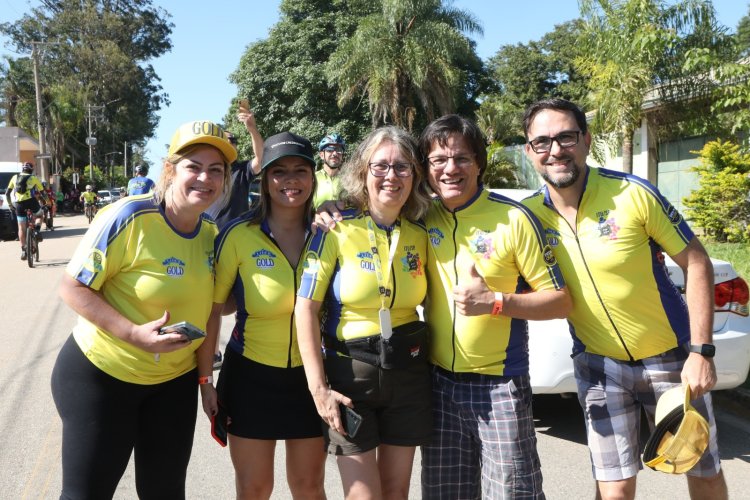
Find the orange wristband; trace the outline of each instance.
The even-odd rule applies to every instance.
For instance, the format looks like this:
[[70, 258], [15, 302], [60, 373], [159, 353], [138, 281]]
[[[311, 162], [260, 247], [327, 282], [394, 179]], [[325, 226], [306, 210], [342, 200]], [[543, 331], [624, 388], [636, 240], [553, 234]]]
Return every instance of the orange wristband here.
[[495, 296], [495, 301], [492, 310], [491, 315], [496, 316], [501, 314], [503, 310], [503, 297], [502, 293], [496, 291]]
[[199, 377], [198, 381], [199, 385], [210, 384], [214, 383], [213, 382], [213, 376], [201, 376], [203, 377]]

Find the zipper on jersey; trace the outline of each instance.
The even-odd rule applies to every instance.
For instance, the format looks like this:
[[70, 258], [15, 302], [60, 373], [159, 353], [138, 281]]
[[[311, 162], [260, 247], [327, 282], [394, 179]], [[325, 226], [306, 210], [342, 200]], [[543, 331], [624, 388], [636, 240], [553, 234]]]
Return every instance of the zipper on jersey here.
[[[458, 248], [456, 236], [458, 228], [458, 220], [454, 212], [450, 212], [453, 218], [454, 224], [452, 239], [453, 239], [454, 253], [453, 264], [455, 280], [454, 286], [458, 286], [458, 270], [456, 262], [458, 254]], [[452, 316], [452, 353], [451, 372], [455, 371], [456, 351], [456, 311], [455, 300], [452, 306], [453, 307]], [[452, 296], [448, 290], [448, 293]]]
[[621, 344], [630, 361], [635, 361], [625, 342], [606, 305], [603, 300], [593, 276], [587, 263], [578, 235], [578, 209], [576, 212], [576, 228], [571, 227], [566, 218], [562, 216], [558, 210], [554, 208], [555, 211], [568, 226], [574, 234], [576, 245], [590, 281], [596, 293], [597, 298]]
[[[281, 249], [275, 239], [269, 233], [268, 236], [271, 241], [277, 248], [279, 252], [285, 259], [292, 271], [294, 292], [293, 297], [293, 308], [290, 316], [290, 320], [288, 332], [287, 363], [287, 368], [292, 368], [292, 361], [291, 357], [293, 345], [294, 321], [294, 310], [296, 306], [298, 286], [297, 277], [297, 267], [293, 266]], [[310, 231], [307, 233], [298, 262], [298, 266], [304, 255], [311, 235]]]
[[[396, 281], [395, 268], [395, 264], [393, 261], [391, 264], [391, 280], [392, 284], [391, 297], [391, 301], [389, 307], [391, 310], [395, 302], [396, 290]], [[391, 229], [386, 229], [387, 240], [388, 242], [388, 246], [390, 249], [391, 241]]]

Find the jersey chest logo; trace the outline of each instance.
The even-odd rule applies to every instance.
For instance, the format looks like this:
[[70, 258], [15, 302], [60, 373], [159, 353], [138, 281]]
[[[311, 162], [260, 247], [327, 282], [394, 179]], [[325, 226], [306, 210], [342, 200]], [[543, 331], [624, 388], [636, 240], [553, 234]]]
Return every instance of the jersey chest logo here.
[[418, 252], [416, 252], [416, 246], [412, 245], [406, 245], [402, 248], [406, 256], [401, 257], [402, 271], [409, 273], [414, 278], [423, 274], [423, 267], [421, 259]]
[[437, 228], [433, 227], [428, 229], [428, 235], [430, 242], [433, 247], [438, 247], [445, 238], [444, 234]]
[[366, 252], [358, 252], [357, 257], [360, 261], [360, 268], [364, 271], [370, 273], [375, 273], [375, 267], [373, 261], [373, 254], [370, 252], [364, 251]]
[[494, 249], [491, 233], [488, 231], [476, 230], [473, 236], [469, 240], [469, 245], [472, 253], [481, 255], [485, 259], [490, 259]]
[[278, 256], [269, 250], [265, 249], [262, 249], [257, 251], [252, 254], [252, 258], [255, 259], [256, 265], [259, 269], [269, 269], [275, 267], [275, 260]]
[[185, 271], [186, 263], [178, 258], [176, 257], [169, 257], [162, 262], [162, 264], [165, 268], [165, 271], [168, 276], [176, 278], [180, 278], [184, 275]]
[[611, 211], [607, 210], [596, 212], [598, 220], [595, 230], [600, 237], [615, 240], [617, 239], [617, 234], [620, 228], [617, 224], [614, 217], [609, 217]]

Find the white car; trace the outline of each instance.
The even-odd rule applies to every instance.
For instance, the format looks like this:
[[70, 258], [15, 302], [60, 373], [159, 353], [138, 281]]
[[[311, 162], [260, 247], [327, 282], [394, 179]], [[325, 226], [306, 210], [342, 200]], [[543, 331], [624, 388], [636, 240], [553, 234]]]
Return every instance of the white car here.
[[107, 205], [117, 200], [113, 198], [112, 192], [108, 190], [99, 190], [97, 193], [98, 199], [98, 205], [101, 206]]
[[[730, 389], [743, 383], [747, 378], [750, 365], [750, 317], [748, 313], [749, 296], [747, 283], [737, 274], [729, 262], [712, 258], [714, 270], [715, 309], [713, 335], [713, 342], [716, 347], [715, 363], [718, 379], [715, 390]], [[551, 320], [547, 321], [529, 321], [530, 378], [534, 394], [577, 393], [571, 356], [573, 343], [567, 320]], [[677, 287], [684, 291], [684, 276], [681, 268], [665, 254], [665, 260], [670, 276]], [[491, 190], [520, 201], [533, 192], [528, 190]]]

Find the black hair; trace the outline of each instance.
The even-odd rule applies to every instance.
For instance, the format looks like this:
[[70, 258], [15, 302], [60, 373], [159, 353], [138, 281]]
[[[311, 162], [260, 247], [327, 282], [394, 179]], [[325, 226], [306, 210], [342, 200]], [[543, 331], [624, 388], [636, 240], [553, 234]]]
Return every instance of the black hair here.
[[523, 117], [523, 128], [525, 137], [528, 141], [528, 131], [535, 116], [541, 111], [547, 109], [562, 111], [567, 111], [572, 113], [583, 136], [587, 133], [587, 124], [584, 112], [574, 103], [565, 99], [559, 98], [550, 98], [538, 101], [527, 107]]
[[432, 148], [433, 143], [437, 142], [441, 146], [445, 146], [450, 136], [454, 134], [462, 136], [477, 158], [475, 158], [480, 170], [479, 178], [480, 182], [487, 165], [487, 160], [486, 143], [485, 138], [478, 126], [473, 121], [456, 114], [449, 114], [432, 121], [423, 131], [419, 139], [419, 145], [420, 151], [423, 157], [423, 165], [427, 168], [427, 158]]

